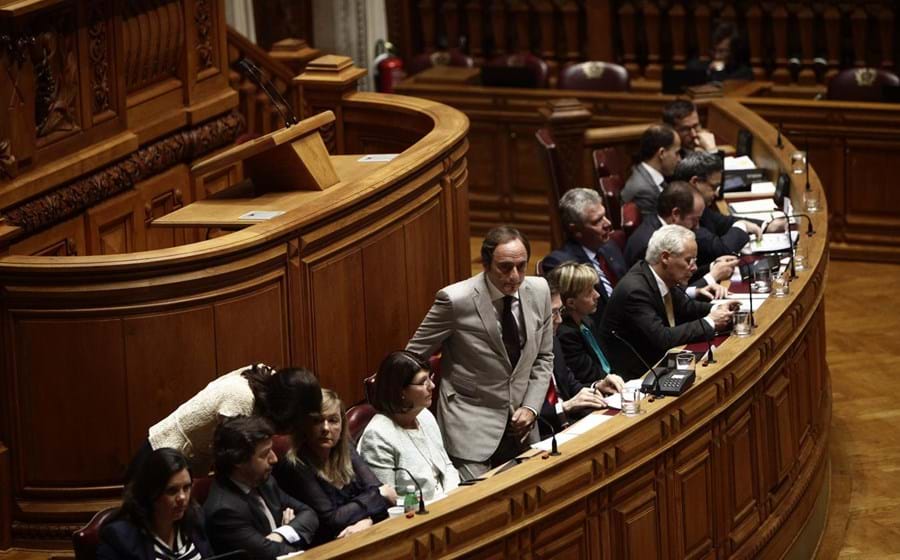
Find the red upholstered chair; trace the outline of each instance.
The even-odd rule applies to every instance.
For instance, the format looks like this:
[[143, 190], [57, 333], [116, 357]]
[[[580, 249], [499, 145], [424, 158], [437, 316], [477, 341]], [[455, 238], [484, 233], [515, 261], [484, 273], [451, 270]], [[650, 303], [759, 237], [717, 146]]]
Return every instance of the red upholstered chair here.
[[376, 413], [375, 407], [367, 403], [362, 403], [354, 406], [347, 410], [346, 416], [350, 435], [354, 443], [357, 442], [366, 427]]
[[94, 560], [96, 557], [97, 548], [99, 544], [100, 532], [103, 526], [116, 511], [119, 508], [107, 508], [96, 513], [87, 524], [72, 534], [73, 547], [76, 560]]
[[640, 224], [642, 219], [641, 212], [637, 205], [633, 202], [627, 202], [622, 205], [622, 228], [625, 232], [626, 236], [630, 236], [637, 228]]
[[621, 199], [620, 194], [624, 185], [622, 178], [618, 175], [612, 175], [598, 179], [600, 191], [603, 198], [604, 205], [606, 209], [607, 217], [612, 224], [613, 229], [621, 229], [622, 225], [621, 206]]
[[531, 72], [535, 88], [546, 88], [549, 76], [549, 69], [547, 63], [543, 60], [528, 52], [522, 52], [517, 54], [503, 55], [492, 59], [487, 66], [498, 67], [526, 68]]
[[450, 49], [421, 54], [417, 55], [411, 59], [407, 68], [408, 75], [412, 75], [436, 66], [446, 66], [470, 68], [474, 66], [474, 62], [472, 58], [466, 55], [457, 49]]
[[851, 68], [843, 71], [832, 78], [828, 83], [827, 98], [833, 100], [870, 102], [879, 102], [884, 101], [884, 86], [900, 87], [900, 78], [892, 72], [876, 68]]
[[561, 182], [563, 175], [562, 162], [559, 156], [555, 142], [549, 130], [541, 127], [535, 134], [539, 149], [547, 168], [547, 175], [549, 179], [548, 192], [548, 201], [551, 231], [551, 246], [560, 248], [564, 239], [564, 234], [560, 220], [559, 209], [559, 200], [563, 193], [564, 187]]
[[195, 477], [192, 481], [192, 489], [191, 493], [192, 497], [198, 504], [202, 505], [208, 497], [214, 477], [212, 474], [211, 476]]
[[592, 160], [595, 177], [598, 181], [602, 178], [612, 175], [617, 175], [624, 178], [627, 174], [629, 167], [622, 154], [616, 147], [607, 147], [594, 150], [592, 153]]
[[628, 72], [624, 67], [614, 63], [595, 61], [588, 61], [568, 66], [561, 72], [557, 85], [559, 89], [621, 92], [630, 91], [630, 77]]

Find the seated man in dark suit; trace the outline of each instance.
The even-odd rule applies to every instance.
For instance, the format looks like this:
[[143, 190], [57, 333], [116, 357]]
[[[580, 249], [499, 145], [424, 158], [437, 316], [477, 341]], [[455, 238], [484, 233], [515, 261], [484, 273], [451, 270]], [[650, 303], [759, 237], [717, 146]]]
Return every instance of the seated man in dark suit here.
[[[554, 353], [553, 378], [540, 414], [542, 419], [553, 427], [554, 432], [558, 432], [572, 422], [577, 420], [595, 410], [607, 407], [602, 395], [621, 391], [625, 384], [619, 375], [609, 374], [603, 379], [588, 386], [581, 384], [574, 376], [567, 366], [558, 338], [554, 336]], [[558, 287], [548, 281], [551, 297], [551, 309], [554, 330], [558, 332], [559, 327], [562, 322], [562, 310], [563, 306]], [[550, 431], [542, 421], [539, 425], [542, 438], [550, 437]]]
[[278, 556], [309, 548], [319, 524], [318, 517], [312, 509], [283, 492], [270, 475], [277, 458], [272, 448], [272, 427], [263, 418], [239, 416], [225, 421], [217, 428], [214, 438], [214, 449], [216, 477], [204, 506], [210, 540], [217, 555], [237, 550], [245, 550], [252, 559], [274, 559]]
[[651, 126], [641, 135], [638, 156], [640, 161], [633, 169], [621, 193], [622, 203], [634, 201], [644, 216], [656, 214], [657, 198], [665, 186], [667, 177], [671, 176], [680, 160], [681, 140], [677, 133], [668, 125], [656, 124]]
[[696, 269], [697, 248], [693, 232], [680, 225], [664, 225], [654, 233], [650, 240], [645, 260], [639, 262], [620, 280], [609, 303], [600, 328], [600, 344], [610, 362], [612, 370], [620, 374], [627, 380], [642, 376], [647, 369], [642, 362], [618, 337], [628, 340], [644, 361], [651, 366], [660, 360], [670, 348], [691, 342], [704, 340], [718, 330], [724, 330], [728, 325], [737, 302], [715, 306], [690, 299], [682, 290]]
[[[698, 191], [685, 182], [672, 182], [659, 197], [657, 215], [645, 216], [640, 225], [628, 239], [625, 252], [626, 262], [631, 266], [644, 258], [650, 238], [662, 225], [671, 224], [679, 225], [693, 231], [698, 229], [699, 220], [704, 208], [704, 202]], [[731, 277], [738, 260], [733, 254], [728, 253], [702, 263], [698, 258], [697, 267], [699, 271], [688, 289], [688, 293], [693, 299], [696, 295], [695, 290], [708, 299], [720, 299], [727, 291], [717, 283]], [[701, 242], [698, 237], [696, 241], [699, 247]]]
[[603, 309], [619, 278], [627, 272], [624, 256], [618, 246], [609, 240], [611, 224], [607, 218], [605, 210], [600, 194], [595, 190], [582, 188], [568, 190], [561, 198], [559, 204], [562, 224], [565, 229], [567, 238], [563, 246], [546, 256], [542, 262], [542, 273], [545, 277], [561, 263], [569, 261], [590, 265], [597, 272], [599, 280], [596, 289], [600, 297], [596, 312], [592, 316], [595, 324], [599, 324]]
[[[701, 152], [692, 152], [678, 163], [672, 181], [683, 181], [692, 185], [701, 195], [704, 201], [705, 207], [699, 221], [699, 226], [709, 231], [716, 237], [714, 248], [721, 248], [720, 254], [727, 252], [738, 252], [746, 243], [748, 238], [758, 237], [763, 232], [769, 231], [773, 232], [784, 231], [785, 220], [781, 218], [770, 221], [743, 219], [722, 214], [718, 209], [715, 203], [723, 178], [723, 160], [716, 154]], [[704, 261], [703, 246], [698, 241], [698, 260]]]
[[662, 117], [663, 122], [674, 129], [680, 139], [681, 156], [684, 157], [689, 153], [697, 151], [704, 152], [717, 152], [717, 147], [714, 135], [702, 127], [696, 107], [692, 101], [684, 99], [678, 99], [668, 104], [663, 108]]

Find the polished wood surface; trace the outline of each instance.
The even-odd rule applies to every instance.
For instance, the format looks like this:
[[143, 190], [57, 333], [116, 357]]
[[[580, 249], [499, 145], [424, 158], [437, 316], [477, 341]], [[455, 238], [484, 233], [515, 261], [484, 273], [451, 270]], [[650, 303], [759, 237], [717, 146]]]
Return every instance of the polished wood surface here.
[[[38, 546], [49, 541], [65, 547], [68, 534], [101, 506], [118, 501], [122, 473], [151, 426], [221, 373], [254, 362], [307, 367], [351, 404], [364, 398], [362, 380], [373, 372], [384, 355], [405, 345], [439, 288], [468, 274], [467, 118], [457, 111], [428, 100], [355, 92], [330, 99], [339, 109], [343, 139], [338, 150], [347, 154], [399, 152], [392, 162], [366, 165], [356, 161], [361, 155], [334, 156], [343, 180], [321, 192], [287, 194], [312, 196], [295, 201], [282, 216], [212, 239], [153, 251], [133, 252], [142, 241], [130, 235], [134, 211], [122, 213], [102, 205], [91, 209], [101, 236], [87, 238], [87, 245], [100, 242], [94, 255], [74, 257], [12, 255], [0, 258], [0, 321], [3, 344], [0, 378], [4, 390], [0, 416], [0, 483], [10, 509], [0, 508], [1, 545]], [[210, 204], [204, 200], [180, 212]]]

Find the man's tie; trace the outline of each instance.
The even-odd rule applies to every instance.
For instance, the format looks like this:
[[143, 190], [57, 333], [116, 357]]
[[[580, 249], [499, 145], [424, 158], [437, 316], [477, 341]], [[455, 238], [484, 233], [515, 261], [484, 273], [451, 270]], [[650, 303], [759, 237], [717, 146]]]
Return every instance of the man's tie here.
[[512, 306], [513, 296], [506, 295], [503, 299], [503, 311], [501, 321], [503, 342], [513, 369], [515, 369], [520, 356], [520, 340], [518, 327], [512, 312]]
[[597, 271], [600, 282], [608, 298], [611, 295], [613, 290], [613, 286], [603, 265], [601, 258], [598, 254], [594, 259], [594, 267]]
[[273, 531], [278, 527], [272, 514], [265, 501], [258, 490], [259, 489], [253, 489], [249, 492], [252, 498], [255, 502], [257, 507], [261, 509], [265, 517], [268, 521], [270, 525], [270, 530]]
[[601, 349], [596, 339], [588, 327], [582, 323], [579, 327], [581, 334], [599, 360], [603, 371], [608, 374], [610, 371], [610, 366], [608, 361]]
[[667, 317], [668, 321], [670, 327], [675, 327], [676, 323], [675, 320], [672, 296], [670, 290], [663, 298]]

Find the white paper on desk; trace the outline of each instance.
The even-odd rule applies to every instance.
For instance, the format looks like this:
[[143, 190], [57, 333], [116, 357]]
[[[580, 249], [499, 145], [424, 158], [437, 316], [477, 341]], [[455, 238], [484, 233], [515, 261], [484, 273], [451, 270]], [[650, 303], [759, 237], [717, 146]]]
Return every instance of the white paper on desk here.
[[389, 162], [393, 160], [398, 154], [371, 154], [361, 157], [357, 162]]
[[729, 203], [729, 208], [732, 214], [748, 214], [769, 213], [777, 210], [777, 207], [773, 199], [759, 199], [755, 200]]
[[279, 556], [276, 557], [276, 560], [286, 560], [297, 557], [298, 556], [304, 553], [304, 551], [303, 550], [295, 552]]
[[614, 393], [610, 395], [603, 395], [602, 398], [606, 403], [608, 408], [617, 410], [621, 410], [621, 393]]
[[[531, 445], [532, 449], [537, 449], [548, 452], [552, 451], [552, 438], [548, 438], [537, 443]], [[556, 439], [559, 446], [577, 437], [577, 434], [566, 431], [556, 435]]]
[[798, 236], [798, 231], [791, 231], [791, 241], [788, 241], [788, 236], [784, 233], [764, 233], [760, 239], [748, 243], [742, 252], [746, 253], [768, 253], [780, 251], [789, 251], [791, 248], [791, 242], [796, 243]]
[[750, 192], [757, 194], [767, 194], [774, 195], [776, 188], [775, 184], [769, 181], [764, 182], [752, 183]]
[[[740, 310], [746, 311], [751, 309], [750, 302], [750, 298], [748, 294], [734, 294], [726, 299], [711, 301], [712, 305], [717, 305], [732, 301], [738, 301], [741, 305]], [[752, 311], [755, 312], [762, 306], [769, 294], [753, 294], [752, 301]]]
[[597, 411], [582, 418], [565, 430], [564, 434], [568, 434], [581, 435], [594, 428], [612, 419], [614, 416], [606, 415], [601, 411]]
[[273, 218], [284, 214], [286, 211], [264, 211], [261, 210], [257, 211], [252, 211], [244, 214], [238, 217], [239, 220], [247, 220], [262, 221], [269, 220]]
[[749, 170], [756, 169], [757, 167], [750, 157], [745, 155], [746, 156], [734, 157], [729, 156], [724, 159], [724, 171]]

